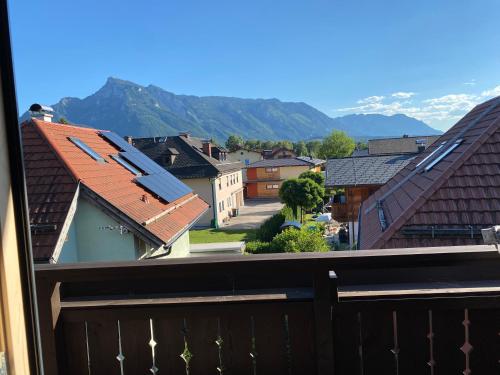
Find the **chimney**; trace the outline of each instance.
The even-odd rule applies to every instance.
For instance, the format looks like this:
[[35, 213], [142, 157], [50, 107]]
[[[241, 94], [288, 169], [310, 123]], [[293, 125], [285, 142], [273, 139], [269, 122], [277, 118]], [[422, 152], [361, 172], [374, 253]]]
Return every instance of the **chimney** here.
[[184, 138], [189, 138], [190, 136], [189, 132], [179, 132], [179, 136], [186, 137]]
[[126, 136], [124, 137], [127, 143], [131, 145], [133, 145], [133, 138], [130, 136]]
[[29, 109], [31, 117], [34, 118], [42, 120], [48, 122], [52, 122], [53, 114], [52, 114], [54, 110], [51, 107], [35, 103], [31, 105]]
[[426, 139], [417, 139], [416, 141], [418, 153], [419, 153], [423, 152], [426, 148]]
[[202, 143], [203, 149], [203, 153], [210, 157], [212, 157], [212, 146], [210, 140], [203, 140]]

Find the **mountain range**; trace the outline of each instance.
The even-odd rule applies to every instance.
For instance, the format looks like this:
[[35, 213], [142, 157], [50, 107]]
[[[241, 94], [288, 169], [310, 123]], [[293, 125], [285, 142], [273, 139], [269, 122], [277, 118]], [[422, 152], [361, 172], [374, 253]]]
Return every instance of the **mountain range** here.
[[[143, 86], [127, 81], [109, 77], [104, 86], [93, 94], [83, 99], [67, 97], [53, 105], [55, 121], [62, 117], [73, 124], [82, 124], [101, 129], [109, 129], [121, 135], [129, 135], [137, 137], [174, 135], [181, 131], [187, 131], [196, 136], [224, 140], [231, 134], [240, 135], [247, 139], [277, 140], [284, 139], [295, 141], [322, 138], [334, 129], [346, 131], [350, 136], [358, 138], [383, 137], [409, 135], [426, 135], [441, 134], [441, 132], [416, 119], [401, 114], [390, 116], [375, 114], [351, 115], [332, 118], [304, 102], [283, 102], [277, 99], [245, 99], [232, 97], [212, 96], [203, 97], [187, 95], [177, 95], [153, 85]], [[20, 119], [26, 118], [29, 113], [25, 113]]]

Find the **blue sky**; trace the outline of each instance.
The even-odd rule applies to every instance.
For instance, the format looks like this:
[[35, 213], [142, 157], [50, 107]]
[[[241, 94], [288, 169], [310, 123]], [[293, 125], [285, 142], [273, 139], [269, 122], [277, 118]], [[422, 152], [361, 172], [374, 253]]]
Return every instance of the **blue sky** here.
[[437, 128], [446, 129], [475, 104], [500, 92], [500, 31], [498, 24], [500, 0], [343, 1], [329, 0], [222, 0], [144, 0], [140, 1], [92, 0], [10, 0], [11, 28], [19, 105], [21, 113], [33, 102], [52, 104], [65, 96], [86, 97], [102, 86], [109, 75], [147, 85], [151, 83], [176, 93], [199, 95], [216, 95], [252, 98], [278, 98], [285, 101], [304, 101], [333, 117], [353, 113], [403, 113], [422, 119]]

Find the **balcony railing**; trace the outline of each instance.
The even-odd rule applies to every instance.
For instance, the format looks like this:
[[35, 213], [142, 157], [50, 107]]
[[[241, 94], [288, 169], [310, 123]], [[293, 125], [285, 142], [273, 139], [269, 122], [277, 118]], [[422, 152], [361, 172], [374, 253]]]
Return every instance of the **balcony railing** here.
[[263, 255], [161, 260], [105, 264], [41, 265], [36, 270], [44, 359], [46, 374], [403, 374], [497, 373], [500, 356], [500, 257], [494, 247], [469, 247]]

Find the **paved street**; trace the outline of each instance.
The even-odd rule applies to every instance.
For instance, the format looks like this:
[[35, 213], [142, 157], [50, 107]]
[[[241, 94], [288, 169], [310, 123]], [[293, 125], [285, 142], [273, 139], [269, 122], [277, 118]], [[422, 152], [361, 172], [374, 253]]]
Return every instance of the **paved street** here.
[[221, 229], [237, 230], [242, 229], [257, 229], [268, 218], [278, 212], [284, 205], [277, 200], [263, 199], [245, 199], [245, 206], [240, 208], [240, 212], [239, 216], [231, 218], [229, 223], [221, 227]]

